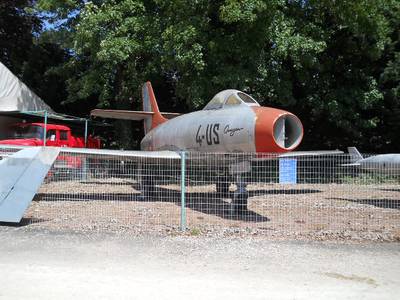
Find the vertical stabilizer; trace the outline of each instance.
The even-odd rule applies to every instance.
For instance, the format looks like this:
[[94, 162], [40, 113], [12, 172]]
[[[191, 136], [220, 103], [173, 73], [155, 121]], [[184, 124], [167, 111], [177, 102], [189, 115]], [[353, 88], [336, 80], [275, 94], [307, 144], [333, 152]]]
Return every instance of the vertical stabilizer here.
[[351, 163], [355, 163], [363, 159], [363, 157], [357, 149], [356, 147], [348, 147], [348, 151], [350, 156], [350, 161]]
[[146, 112], [152, 112], [154, 113], [152, 117], [144, 120], [144, 126], [145, 134], [152, 129], [156, 127], [167, 120], [167, 119], [163, 117], [159, 110], [157, 102], [150, 82], [147, 82], [143, 85], [142, 90], [143, 110]]

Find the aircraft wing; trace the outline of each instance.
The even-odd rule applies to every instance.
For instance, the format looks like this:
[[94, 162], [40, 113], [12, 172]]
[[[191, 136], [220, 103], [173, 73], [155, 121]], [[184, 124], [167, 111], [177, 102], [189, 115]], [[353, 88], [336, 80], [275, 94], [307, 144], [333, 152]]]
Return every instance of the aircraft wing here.
[[321, 156], [338, 155], [342, 154], [345, 152], [338, 150], [321, 150], [319, 151], [294, 151], [282, 154], [279, 155], [279, 158], [291, 157], [295, 157], [314, 156]]
[[[118, 157], [135, 158], [159, 158], [180, 159], [179, 153], [174, 151], [133, 151], [100, 149], [82, 148], [73, 148], [63, 147], [59, 149], [61, 153], [70, 153], [90, 155], [94, 156], [97, 155], [102, 155]], [[323, 150], [321, 151], [295, 151], [282, 154], [269, 153], [263, 154], [248, 153], [243, 156], [244, 160], [249, 160], [253, 161], [260, 160], [269, 160], [279, 158], [302, 157], [313, 156], [336, 155], [340, 155], [345, 152], [338, 150]], [[3, 148], [19, 150], [28, 147], [9, 145], [0, 145], [0, 149]], [[196, 157], [203, 159], [210, 155], [203, 153], [196, 153]], [[3, 153], [4, 156], [8, 156], [10, 153]], [[348, 164], [351, 165], [358, 165], [356, 164]], [[237, 160], [236, 156], [234, 159]]]
[[[52, 147], [45, 147], [48, 148], [52, 148], [59, 149], [60, 154], [81, 154], [89, 157], [104, 156], [108, 159], [127, 160], [134, 160], [143, 158], [166, 159], [180, 159], [179, 153], [172, 151], [133, 151], [100, 149], [84, 148]], [[11, 149], [16, 151], [26, 149], [32, 147], [26, 146], [4, 145], [0, 145], [0, 157], [2, 156], [6, 157], [12, 155], [9, 153], [3, 152], [2, 149]]]
[[43, 181], [46, 175], [56, 159], [59, 153], [59, 148], [51, 147], [30, 147], [19, 151], [7, 157], [0, 161], [0, 221], [5, 222], [20, 222], [26, 209], [29, 205]]
[[265, 161], [280, 158], [302, 158], [318, 156], [327, 156], [340, 155], [344, 153], [343, 151], [337, 150], [320, 150], [318, 151], [294, 151], [281, 154], [277, 153], [275, 153], [255, 154], [251, 159], [251, 161]]
[[[91, 111], [91, 116], [99, 117], [116, 119], [133, 120], [138, 121], [143, 120], [150, 117], [154, 115], [154, 112], [140, 111], [118, 110], [111, 110], [95, 109]], [[169, 113], [163, 112], [161, 113], [165, 118], [170, 119], [176, 117], [180, 115], [179, 113]]]
[[125, 159], [129, 160], [130, 159], [149, 158], [160, 159], [180, 159], [180, 155], [176, 152], [170, 151], [133, 151], [115, 150], [99, 149], [77, 148], [68, 148], [64, 147], [59, 149], [61, 153], [77, 154], [83, 154], [87, 156], [94, 156], [99, 155], [117, 158], [121, 160]]

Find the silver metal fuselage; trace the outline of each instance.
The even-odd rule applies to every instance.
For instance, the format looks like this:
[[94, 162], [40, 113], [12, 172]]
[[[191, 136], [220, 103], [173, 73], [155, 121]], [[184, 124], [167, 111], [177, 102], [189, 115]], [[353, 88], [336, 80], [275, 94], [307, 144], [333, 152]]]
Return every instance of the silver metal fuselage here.
[[[230, 89], [224, 90], [216, 94], [202, 110], [179, 116], [160, 112], [150, 83], [146, 82], [142, 89], [143, 107], [144, 111], [93, 110], [91, 114], [95, 116], [136, 120], [144, 120], [146, 134], [141, 143], [141, 149], [147, 151], [159, 151], [168, 150], [175, 151], [232, 153], [233, 152], [263, 153], [268, 152], [281, 153], [294, 150], [301, 142], [303, 135], [303, 127], [300, 120], [292, 113], [275, 108], [263, 107], [254, 99], [245, 93], [238, 90]], [[167, 116], [176, 117], [169, 120]]]
[[222, 109], [218, 110], [205, 110], [189, 113], [172, 119], [167, 122], [160, 125], [149, 132], [142, 140], [141, 145], [141, 150], [171, 150], [175, 151], [182, 150], [204, 152], [255, 152], [255, 128], [256, 116], [251, 107], [244, 105]]
[[373, 156], [357, 161], [360, 165], [361, 169], [368, 171], [375, 171], [383, 174], [394, 175], [400, 175], [400, 154], [382, 154], [380, 155]]

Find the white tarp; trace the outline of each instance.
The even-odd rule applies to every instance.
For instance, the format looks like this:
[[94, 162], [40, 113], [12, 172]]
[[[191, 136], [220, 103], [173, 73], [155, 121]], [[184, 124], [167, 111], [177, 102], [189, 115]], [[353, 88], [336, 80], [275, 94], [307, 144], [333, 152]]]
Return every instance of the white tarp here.
[[5, 66], [0, 62], [0, 111], [34, 111], [47, 110], [49, 113], [54, 111], [40, 98], [33, 92], [21, 81]]

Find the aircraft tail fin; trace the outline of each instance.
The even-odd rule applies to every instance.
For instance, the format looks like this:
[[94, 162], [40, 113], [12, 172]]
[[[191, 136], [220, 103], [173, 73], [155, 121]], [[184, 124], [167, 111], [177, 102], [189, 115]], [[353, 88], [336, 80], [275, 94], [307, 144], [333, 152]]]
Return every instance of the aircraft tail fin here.
[[169, 119], [176, 117], [180, 115], [179, 113], [170, 113], [160, 112], [158, 106], [152, 87], [150, 82], [146, 82], [142, 87], [143, 111], [116, 110], [95, 109], [91, 111], [91, 116], [116, 119], [133, 120], [137, 121], [144, 120], [144, 126], [145, 134], [152, 129], [163, 123]]
[[145, 134], [152, 129], [163, 123], [168, 120], [160, 113], [158, 106], [154, 93], [151, 83], [148, 80], [142, 87], [142, 93], [143, 109], [145, 112], [149, 112], [153, 113], [152, 117], [150, 118], [146, 118], [144, 121], [144, 126]]
[[355, 163], [363, 159], [363, 157], [357, 149], [356, 147], [348, 147], [348, 151], [350, 156], [350, 161], [351, 163]]

